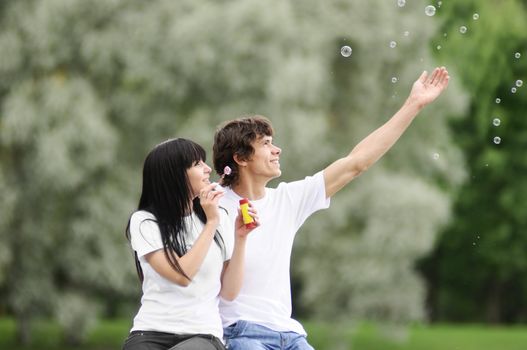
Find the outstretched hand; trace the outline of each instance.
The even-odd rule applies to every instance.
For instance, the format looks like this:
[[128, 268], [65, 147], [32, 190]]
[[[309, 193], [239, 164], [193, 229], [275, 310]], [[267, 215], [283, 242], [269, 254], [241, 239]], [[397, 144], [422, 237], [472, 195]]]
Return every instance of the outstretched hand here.
[[409, 100], [415, 102], [420, 106], [423, 107], [432, 102], [447, 88], [449, 80], [448, 72], [445, 67], [438, 67], [429, 75], [425, 70], [413, 85], [410, 93]]

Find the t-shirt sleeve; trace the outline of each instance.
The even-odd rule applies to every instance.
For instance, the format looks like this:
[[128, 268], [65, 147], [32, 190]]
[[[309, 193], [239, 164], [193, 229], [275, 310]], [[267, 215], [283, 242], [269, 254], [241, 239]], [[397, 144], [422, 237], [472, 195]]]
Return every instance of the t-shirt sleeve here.
[[137, 252], [138, 257], [141, 257], [149, 253], [163, 248], [163, 245], [159, 228], [153, 215], [144, 211], [140, 211], [133, 213], [130, 222], [131, 247]]
[[297, 226], [300, 226], [310, 215], [319, 210], [328, 208], [330, 204], [330, 198], [326, 198], [325, 181], [324, 183], [323, 171], [321, 171], [312, 176], [309, 176], [302, 180], [288, 183], [283, 183], [295, 210], [296, 215], [295, 217]]
[[231, 217], [227, 211], [220, 207], [220, 226], [219, 231], [222, 237], [223, 241], [225, 245], [225, 254], [224, 261], [227, 261], [231, 259], [234, 245], [234, 234], [235, 236], [234, 227], [234, 222], [235, 218]]

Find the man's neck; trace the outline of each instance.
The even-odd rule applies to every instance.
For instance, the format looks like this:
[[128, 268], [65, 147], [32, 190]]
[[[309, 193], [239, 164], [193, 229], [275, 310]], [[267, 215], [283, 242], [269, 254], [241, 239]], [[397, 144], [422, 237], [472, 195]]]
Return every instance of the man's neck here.
[[247, 198], [250, 200], [258, 200], [263, 198], [265, 194], [265, 187], [268, 181], [257, 181], [244, 179], [242, 178], [236, 185], [232, 186], [232, 190], [242, 198]]

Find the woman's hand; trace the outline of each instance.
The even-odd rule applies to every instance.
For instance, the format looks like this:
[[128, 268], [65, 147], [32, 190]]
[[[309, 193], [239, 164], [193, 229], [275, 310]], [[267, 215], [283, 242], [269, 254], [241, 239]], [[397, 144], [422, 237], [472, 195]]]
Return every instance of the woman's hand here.
[[200, 203], [206, 215], [207, 219], [207, 223], [215, 224], [219, 224], [219, 202], [220, 198], [224, 195], [224, 192], [215, 190], [217, 184], [211, 183], [200, 190], [199, 199], [200, 199]]

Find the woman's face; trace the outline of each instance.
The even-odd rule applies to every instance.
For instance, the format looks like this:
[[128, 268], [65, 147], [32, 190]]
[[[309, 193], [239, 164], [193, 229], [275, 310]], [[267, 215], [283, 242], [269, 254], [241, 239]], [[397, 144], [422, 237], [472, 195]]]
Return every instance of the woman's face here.
[[194, 163], [191, 167], [187, 169], [187, 175], [189, 179], [190, 184], [192, 193], [192, 198], [199, 196], [200, 190], [206, 185], [210, 184], [210, 177], [211, 169], [204, 161], [200, 161]]

